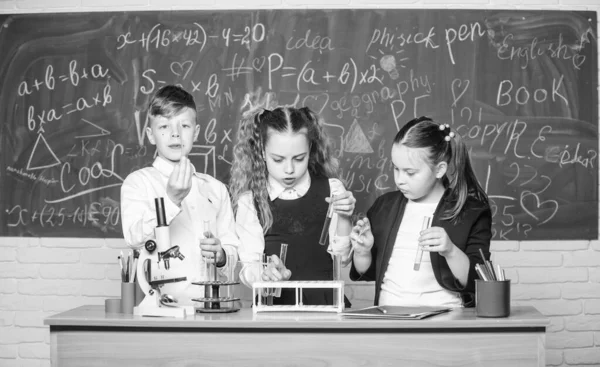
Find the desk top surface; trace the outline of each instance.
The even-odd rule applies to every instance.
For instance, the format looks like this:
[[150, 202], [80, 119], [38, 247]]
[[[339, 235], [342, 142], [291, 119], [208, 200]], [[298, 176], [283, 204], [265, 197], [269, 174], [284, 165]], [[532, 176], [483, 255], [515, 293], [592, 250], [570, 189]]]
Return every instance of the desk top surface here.
[[246, 308], [234, 313], [210, 314], [195, 314], [185, 318], [145, 317], [126, 314], [107, 314], [102, 305], [86, 305], [45, 318], [44, 323], [53, 327], [129, 327], [211, 329], [357, 329], [379, 330], [392, 329], [398, 330], [423, 329], [480, 329], [487, 330], [544, 329], [550, 320], [531, 306], [513, 306], [509, 318], [481, 318], [476, 316], [474, 308], [459, 308], [447, 313], [420, 320], [392, 320], [350, 319], [336, 313], [284, 312], [265, 312], [253, 313], [251, 309]]

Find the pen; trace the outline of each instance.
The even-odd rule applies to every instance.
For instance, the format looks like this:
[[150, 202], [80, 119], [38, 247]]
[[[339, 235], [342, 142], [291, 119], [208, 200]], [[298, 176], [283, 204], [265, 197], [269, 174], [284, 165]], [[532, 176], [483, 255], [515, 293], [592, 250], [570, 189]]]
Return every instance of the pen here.
[[387, 314], [387, 310], [384, 308], [380, 306], [379, 306], [376, 308], [384, 314]]

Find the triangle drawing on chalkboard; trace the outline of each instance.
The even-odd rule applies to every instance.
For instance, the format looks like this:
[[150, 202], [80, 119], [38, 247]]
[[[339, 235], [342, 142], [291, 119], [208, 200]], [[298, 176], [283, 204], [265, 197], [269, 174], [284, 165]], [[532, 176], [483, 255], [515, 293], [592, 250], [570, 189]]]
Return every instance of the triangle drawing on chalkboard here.
[[345, 144], [344, 151], [351, 153], [373, 153], [373, 150], [369, 142], [362, 129], [355, 118], [345, 138]]
[[[27, 170], [37, 170], [52, 167], [61, 164], [61, 162], [52, 150], [45, 139], [42, 134], [38, 134], [38, 137], [35, 143], [28, 161], [27, 166]], [[40, 141], [43, 143], [41, 149], [45, 149], [47, 152], [37, 154], [38, 158], [34, 162], [42, 161], [43, 162], [47, 160], [48, 155], [51, 155], [54, 159], [55, 162], [40, 166], [32, 166], [33, 159], [37, 152]]]
[[88, 138], [102, 136], [110, 135], [110, 131], [107, 130], [83, 118], [80, 120], [90, 125], [100, 132], [98, 132], [94, 134], [84, 135], [75, 136], [75, 138]]

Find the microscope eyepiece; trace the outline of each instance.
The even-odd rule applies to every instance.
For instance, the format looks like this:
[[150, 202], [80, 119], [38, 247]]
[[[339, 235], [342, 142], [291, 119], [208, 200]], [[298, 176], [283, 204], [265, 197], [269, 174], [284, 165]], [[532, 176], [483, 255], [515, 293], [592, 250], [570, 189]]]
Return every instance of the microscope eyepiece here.
[[164, 200], [161, 196], [160, 198], [155, 198], [156, 217], [157, 219], [157, 227], [163, 227], [167, 226], [166, 219], [166, 217], [164, 205]]

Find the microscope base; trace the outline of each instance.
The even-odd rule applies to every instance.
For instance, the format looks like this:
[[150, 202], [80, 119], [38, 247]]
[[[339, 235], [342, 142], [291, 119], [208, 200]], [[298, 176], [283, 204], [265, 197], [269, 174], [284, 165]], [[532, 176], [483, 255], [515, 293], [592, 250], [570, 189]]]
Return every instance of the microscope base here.
[[188, 315], [194, 315], [194, 310], [193, 306], [162, 306], [158, 300], [159, 294], [160, 293], [156, 292], [152, 295], [147, 295], [141, 303], [136, 307], [134, 307], [133, 313], [138, 316], [161, 317], [169, 317], [184, 318]]
[[148, 307], [144, 307], [140, 306], [134, 307], [134, 315], [140, 316], [159, 317], [165, 317], [186, 318], [186, 309], [177, 307], [162, 307], [154, 306]]

